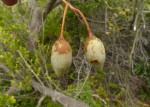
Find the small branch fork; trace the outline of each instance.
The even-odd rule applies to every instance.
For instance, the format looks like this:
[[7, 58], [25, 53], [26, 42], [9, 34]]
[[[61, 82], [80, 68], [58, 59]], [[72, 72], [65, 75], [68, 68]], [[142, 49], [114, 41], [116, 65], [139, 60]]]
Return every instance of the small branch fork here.
[[[43, 86], [37, 82], [33, 80], [32, 81], [32, 85], [34, 89], [45, 95], [45, 97], [48, 96], [52, 98], [53, 100], [58, 102], [64, 106], [65, 107], [90, 107], [84, 103], [77, 100], [75, 100], [75, 99], [65, 95], [64, 94], [59, 92], [55, 90], [50, 89], [52, 88], [48, 88], [44, 86]], [[40, 104], [43, 99], [42, 97], [41, 101], [39, 100], [40, 101], [39, 104], [40, 106]]]

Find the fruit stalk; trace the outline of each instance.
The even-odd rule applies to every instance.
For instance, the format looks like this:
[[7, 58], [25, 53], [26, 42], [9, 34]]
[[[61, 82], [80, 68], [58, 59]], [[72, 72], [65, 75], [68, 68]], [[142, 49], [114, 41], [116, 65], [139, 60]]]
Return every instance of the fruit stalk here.
[[64, 27], [66, 15], [68, 9], [68, 5], [66, 5], [63, 16], [62, 24], [61, 29], [61, 33], [59, 38], [64, 38], [63, 35], [64, 31]]
[[91, 37], [92, 36], [92, 32], [86, 19], [82, 12], [78, 9], [74, 7], [68, 2], [66, 0], [62, 0], [64, 4], [68, 5], [70, 8], [71, 9], [82, 17], [83, 20], [85, 25], [86, 25], [88, 33], [88, 36]]

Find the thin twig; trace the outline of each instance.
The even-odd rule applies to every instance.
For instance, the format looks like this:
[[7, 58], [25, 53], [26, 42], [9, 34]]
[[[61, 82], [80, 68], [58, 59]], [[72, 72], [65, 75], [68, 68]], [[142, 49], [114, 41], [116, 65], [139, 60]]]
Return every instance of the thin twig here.
[[105, 7], [105, 32], [107, 32], [107, 29], [108, 25], [107, 27], [108, 18], [107, 20], [108, 16], [107, 7]]
[[88, 79], [90, 74], [90, 70], [89, 70], [83, 84], [80, 89], [78, 93], [76, 94], [74, 98], [76, 99], [81, 93]]
[[84, 60], [82, 60], [81, 65], [78, 71], [78, 75], [77, 79], [78, 77], [77, 85], [77, 89], [79, 89], [80, 76], [80, 73], [84, 63]]
[[46, 97], [48, 95], [43, 95], [39, 100], [37, 106], [35, 107], [40, 107], [42, 102]]
[[7, 73], [10, 71], [9, 68], [2, 64], [0, 64], [0, 68], [2, 69]]
[[107, 102], [98, 95], [97, 94], [93, 94], [92, 96], [97, 98], [102, 101], [106, 106]]
[[129, 58], [130, 56], [130, 63], [132, 66], [133, 60], [132, 59], [134, 52], [137, 41], [138, 40], [139, 32], [141, 28], [141, 26], [136, 32], [135, 38], [133, 44], [130, 55]]
[[146, 10], [141, 11], [146, 14], [149, 13], [150, 13], [150, 11]]
[[20, 51], [18, 49], [17, 53], [18, 52], [21, 58], [24, 62], [27, 68], [30, 70], [40, 83], [40, 84], [44, 86], [43, 82], [42, 82], [38, 76], [36, 74], [29, 64], [27, 62]]
[[10, 88], [5, 92], [2, 94], [6, 94], [10, 95], [17, 92], [21, 90], [21, 89], [16, 86], [10, 86], [12, 87], [8, 87]]
[[146, 22], [144, 17], [144, 13], [142, 11], [141, 15], [142, 15], [143, 26], [144, 30], [146, 26]]
[[136, 31], [137, 29], [137, 24], [139, 16], [140, 15], [142, 14], [142, 2], [143, 1], [139, 0], [139, 1], [138, 5], [139, 3], [138, 11], [135, 18], [134, 23], [133, 30]]

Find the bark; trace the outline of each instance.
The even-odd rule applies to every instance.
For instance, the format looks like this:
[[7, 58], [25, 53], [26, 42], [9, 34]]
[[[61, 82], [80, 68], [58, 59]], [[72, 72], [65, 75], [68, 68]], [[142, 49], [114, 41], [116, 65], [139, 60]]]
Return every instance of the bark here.
[[6, 74], [7, 73], [10, 71], [5, 65], [4, 65], [0, 63], [0, 69], [4, 70]]
[[34, 88], [34, 89], [38, 91], [42, 94], [46, 95], [50, 97], [55, 101], [55, 100], [61, 104], [65, 107], [90, 107], [84, 103], [70, 97], [65, 95], [64, 94], [59, 92], [55, 90], [53, 90], [50, 88], [48, 88], [40, 84], [35, 81], [32, 81], [32, 85]]
[[[91, 107], [86, 104], [80, 101], [70, 97], [66, 95], [64, 95], [64, 94], [50, 88], [45, 87], [47, 86], [42, 85], [39, 83], [33, 80], [32, 79], [32, 83], [31, 84], [34, 89], [39, 92], [43, 95], [46, 96], [51, 97], [53, 101], [56, 101], [63, 105], [65, 107]], [[4, 92], [4, 94], [8, 94], [11, 95], [18, 92], [19, 91], [21, 91], [21, 89], [17, 88], [19, 87], [13, 86], [9, 88], [8, 91]]]
[[33, 16], [31, 21], [30, 30], [30, 34], [28, 38], [29, 39], [28, 48], [27, 46], [28, 50], [32, 51], [35, 47], [36, 45], [36, 40], [39, 35], [39, 32], [42, 25], [42, 12], [40, 7], [35, 7], [34, 11], [33, 12]]
[[29, 40], [27, 47], [28, 50], [32, 52], [33, 51], [34, 51], [36, 44], [36, 40], [39, 35], [40, 30], [42, 25], [42, 23], [46, 18], [47, 16], [52, 10], [54, 8], [61, 3], [60, 0], [49, 0], [45, 9], [44, 8], [44, 12], [42, 12], [41, 7], [36, 6], [36, 2], [34, 5], [32, 18], [30, 28], [30, 35], [28, 37], [28, 42]]
[[43, 19], [45, 20], [47, 15], [52, 11], [54, 5], [57, 0], [49, 0], [48, 4], [47, 5], [43, 14]]

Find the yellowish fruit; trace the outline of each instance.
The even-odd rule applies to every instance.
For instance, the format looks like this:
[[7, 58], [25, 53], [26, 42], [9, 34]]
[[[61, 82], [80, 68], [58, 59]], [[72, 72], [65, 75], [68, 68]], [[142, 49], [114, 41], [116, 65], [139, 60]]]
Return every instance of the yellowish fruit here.
[[85, 56], [88, 62], [95, 68], [99, 71], [102, 71], [106, 57], [105, 50], [104, 46], [100, 39], [99, 39], [93, 35], [91, 36], [89, 36], [86, 41], [84, 45], [84, 48]]
[[71, 65], [72, 61], [72, 50], [70, 44], [63, 38], [59, 38], [54, 44], [52, 48], [51, 57], [51, 61], [53, 70], [54, 70], [58, 77], [62, 76], [63, 74], [67, 73], [67, 72]]

